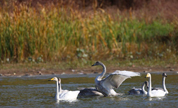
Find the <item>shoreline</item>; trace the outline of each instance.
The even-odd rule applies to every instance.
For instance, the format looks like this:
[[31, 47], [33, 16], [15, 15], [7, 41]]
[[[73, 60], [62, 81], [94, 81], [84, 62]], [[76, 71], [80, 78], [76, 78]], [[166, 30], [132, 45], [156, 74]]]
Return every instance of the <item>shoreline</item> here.
[[[0, 77], [14, 77], [12, 76], [16, 77], [29, 76], [37, 76], [54, 75], [83, 75], [94, 74], [98, 74], [102, 72], [102, 69], [98, 68], [92, 68], [94, 69], [88, 68], [82, 68], [80, 69], [67, 69], [63, 70], [57, 69], [59, 70], [55, 69], [32, 69], [28, 70], [24, 69], [1, 69], [0, 72]], [[160, 73], [164, 72], [169, 73], [178, 73], [178, 67], [160, 67], [157, 66], [153, 67], [117, 67], [119, 68], [109, 67], [107, 69], [107, 74], [109, 74], [115, 71], [116, 70], [122, 70], [120, 71], [124, 70], [136, 72], [145, 73], [149, 72], [152, 73], [157, 73], [161, 72]]]

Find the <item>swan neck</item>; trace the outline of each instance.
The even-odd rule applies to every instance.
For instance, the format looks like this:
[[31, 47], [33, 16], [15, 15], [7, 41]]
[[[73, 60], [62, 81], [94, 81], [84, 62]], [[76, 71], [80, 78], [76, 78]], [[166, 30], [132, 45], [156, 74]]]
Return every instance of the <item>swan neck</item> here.
[[163, 90], [167, 93], [168, 93], [167, 89], [166, 88], [165, 81], [166, 77], [163, 76], [162, 81]]
[[58, 92], [61, 93], [62, 88], [61, 87], [61, 83], [59, 83], [59, 87]]
[[144, 83], [142, 86], [142, 90], [144, 93], [145, 94], [146, 94], [145, 87], [146, 84]]
[[95, 79], [96, 89], [98, 89], [99, 83], [102, 79], [104, 76], [106, 72], [106, 66], [105, 65], [101, 63], [100, 65], [104, 68], [103, 69], [102, 73], [98, 75]]
[[148, 91], [148, 95], [152, 94], [151, 93], [151, 87], [152, 89], [151, 80], [151, 75], [149, 78], [149, 84]]
[[102, 79], [103, 78], [106, 72], [106, 66], [103, 64], [100, 65], [103, 67], [103, 72], [99, 75]]
[[58, 81], [56, 81], [56, 99], [59, 99], [59, 90]]

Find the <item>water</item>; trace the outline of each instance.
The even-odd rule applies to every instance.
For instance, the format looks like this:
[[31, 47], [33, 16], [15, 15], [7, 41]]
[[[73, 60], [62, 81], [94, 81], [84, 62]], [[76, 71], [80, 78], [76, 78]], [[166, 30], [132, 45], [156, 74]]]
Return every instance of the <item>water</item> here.
[[[0, 77], [0, 106], [1, 108], [5, 107], [8, 108], [15, 107], [20, 108], [18, 107], [33, 108], [31, 107], [38, 108], [53, 108], [51, 107], [58, 108], [63, 108], [68, 107], [77, 108], [81, 107], [86, 108], [96, 107], [100, 108], [102, 107], [104, 108], [113, 107], [161, 107], [159, 108], [168, 107], [176, 108], [178, 105], [178, 74], [174, 73], [167, 73], [168, 76], [166, 80], [166, 85], [169, 92], [169, 94], [162, 98], [149, 98], [145, 96], [139, 95], [129, 95], [127, 94], [129, 90], [133, 87], [140, 87], [142, 84], [146, 79], [144, 74], [143, 73], [141, 77], [134, 77], [125, 81], [122, 84], [116, 91], [123, 94], [124, 95], [112, 97], [94, 97], [78, 98], [77, 101], [73, 102], [68, 102], [64, 101], [56, 102], [54, 98], [55, 92], [55, 82], [53, 81], [47, 81], [51, 78], [55, 76], [60, 77], [62, 80], [62, 88], [65, 89], [71, 90], [75, 90], [79, 87], [93, 87], [94, 85], [94, 79], [97, 75], [96, 74], [90, 75], [64, 75], [42, 76], [36, 76], [26, 77], [28, 76], [20, 77]], [[161, 83], [162, 77], [161, 73], [153, 73], [152, 76], [152, 82], [153, 87], [161, 87]]]

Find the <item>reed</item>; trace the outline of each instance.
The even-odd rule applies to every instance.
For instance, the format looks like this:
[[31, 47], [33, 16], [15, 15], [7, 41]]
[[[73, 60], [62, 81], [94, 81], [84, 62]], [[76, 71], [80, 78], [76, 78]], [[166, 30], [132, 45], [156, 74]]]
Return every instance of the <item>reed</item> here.
[[[177, 56], [176, 46], [176, 41], [174, 37], [176, 37], [178, 22], [170, 22], [166, 20], [154, 19], [149, 22], [148, 23], [144, 17], [140, 19], [130, 17], [130, 18], [121, 16], [118, 12], [116, 15], [117, 19], [113, 18], [111, 15], [104, 12], [97, 11], [93, 14], [83, 18], [83, 14], [78, 11], [71, 8], [65, 8], [60, 6], [54, 5], [56, 6], [51, 5], [50, 9], [40, 6], [39, 5], [38, 9], [30, 7], [26, 5], [19, 5], [21, 6], [12, 5], [14, 10], [11, 13], [6, 10], [0, 10], [0, 53], [1, 63], [10, 62], [27, 62], [68, 61], [72, 62], [78, 60], [83, 62], [87, 62], [89, 60], [103, 60], [120, 59], [157, 58], [168, 59], [172, 57]], [[163, 41], [164, 37], [168, 37], [170, 40], [165, 40], [166, 42]]]

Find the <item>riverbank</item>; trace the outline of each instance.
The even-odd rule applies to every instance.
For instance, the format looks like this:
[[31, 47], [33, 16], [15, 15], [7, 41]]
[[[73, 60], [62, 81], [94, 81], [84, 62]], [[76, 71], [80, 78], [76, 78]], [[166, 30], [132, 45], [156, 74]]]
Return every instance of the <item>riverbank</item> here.
[[[18, 69], [20, 68], [3, 69], [0, 69], [0, 75], [1, 77], [6, 76], [28, 76], [45, 75], [54, 75], [72, 74], [86, 74], [84, 75], [91, 74], [97, 74], [103, 71], [101, 67], [87, 67], [85, 68], [73, 68], [61, 69], [39, 68], [33, 68], [29, 69], [25, 68]], [[144, 66], [134, 66], [134, 65], [132, 66], [117, 67], [111, 66], [107, 67], [107, 73], [111, 73], [115, 71], [116, 70], [125, 70], [137, 72], [173, 72], [178, 73], [178, 67], [176, 66], [164, 66], [166, 67], [160, 66], [150, 66], [152, 67]]]

